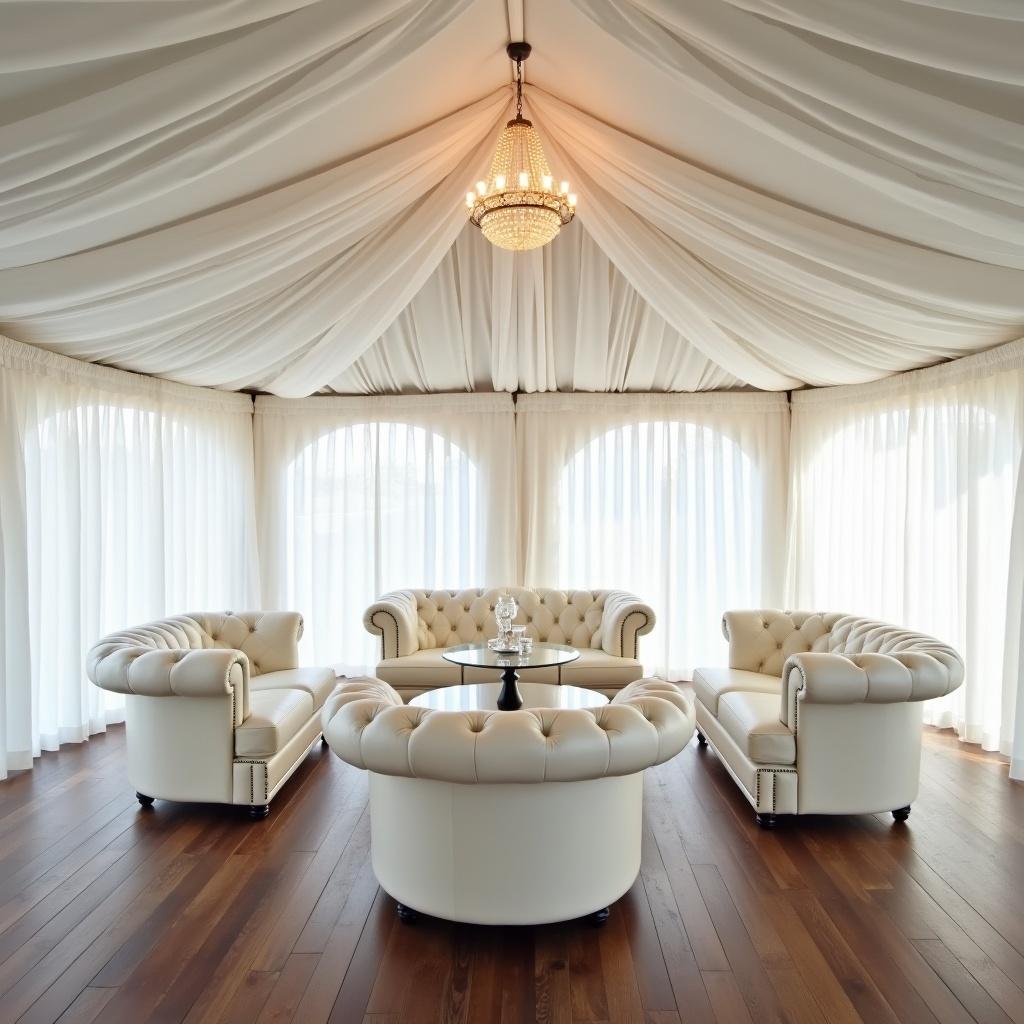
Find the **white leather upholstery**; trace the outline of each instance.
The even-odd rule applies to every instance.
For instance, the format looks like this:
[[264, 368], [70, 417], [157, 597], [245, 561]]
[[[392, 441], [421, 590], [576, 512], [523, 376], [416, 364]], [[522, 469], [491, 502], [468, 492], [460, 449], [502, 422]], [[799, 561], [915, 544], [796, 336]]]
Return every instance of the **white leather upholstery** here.
[[314, 712], [313, 700], [308, 692], [296, 689], [268, 689], [253, 692], [251, 699], [251, 713], [235, 730], [234, 748], [237, 757], [268, 757], [279, 753], [302, 729]]
[[312, 699], [314, 711], [318, 711], [337, 686], [337, 676], [331, 667], [307, 667], [305, 668], [289, 669], [266, 673], [250, 678], [250, 695], [260, 690], [277, 689], [298, 690], [308, 693]]
[[794, 733], [778, 719], [779, 702], [776, 694], [768, 693], [734, 691], [722, 696], [719, 701], [718, 719], [722, 726], [751, 761], [760, 764], [775, 764], [790, 765], [796, 763], [796, 746]]
[[691, 703], [676, 685], [655, 679], [637, 680], [625, 687], [610, 705], [594, 709], [451, 712], [405, 706], [395, 689], [380, 679], [365, 678], [342, 683], [321, 711], [324, 734], [333, 751], [350, 764], [370, 770], [371, 858], [380, 885], [398, 901], [420, 911], [458, 921], [492, 924], [535, 924], [580, 917], [608, 905], [626, 892], [640, 871], [642, 770], [676, 755], [691, 739], [695, 722]]
[[[378, 679], [341, 684], [322, 710], [323, 732], [335, 753], [353, 765], [378, 773], [465, 783], [533, 783], [554, 780], [566, 781], [636, 773], [676, 755], [692, 737], [694, 725], [693, 707], [677, 687], [659, 680], [638, 680], [621, 691], [612, 703], [598, 708], [568, 710], [543, 708], [515, 711], [448, 712], [404, 705], [395, 690]], [[352, 701], [349, 689], [353, 684], [362, 697]]]
[[728, 668], [699, 668], [694, 670], [693, 681], [695, 695], [713, 714], [718, 715], [720, 697], [731, 692], [751, 692], [773, 694], [777, 705], [782, 691], [782, 682], [780, 678], [760, 673]]
[[[376, 675], [394, 685], [405, 698], [438, 686], [493, 680], [497, 675], [481, 670], [464, 671], [440, 657], [442, 649], [462, 643], [479, 643], [496, 634], [495, 605], [505, 588], [454, 591], [427, 591], [405, 590], [385, 594], [365, 611], [364, 624], [369, 632], [382, 638], [382, 655]], [[633, 595], [620, 591], [568, 591], [509, 587], [519, 606], [516, 622], [527, 626], [527, 631], [536, 641], [567, 644], [581, 650], [580, 662], [562, 668], [561, 681], [613, 691], [643, 675], [637, 655], [639, 637], [650, 632], [656, 622], [653, 610]], [[557, 682], [558, 671], [538, 670], [529, 677], [535, 682]]]
[[694, 676], [697, 724], [759, 813], [850, 813], [891, 810], [908, 806], [916, 796], [920, 758], [920, 702], [950, 693], [963, 682], [963, 661], [952, 648], [933, 638], [892, 625], [836, 613], [754, 610], [725, 612], [722, 628], [729, 643], [729, 669], [696, 669]]
[[87, 672], [94, 685], [127, 695], [127, 736], [130, 780], [138, 792], [154, 798], [265, 805], [289, 776], [320, 734], [319, 713], [337, 681], [331, 668], [297, 668], [302, 619], [295, 611], [186, 614], [111, 634], [96, 643], [87, 655]]

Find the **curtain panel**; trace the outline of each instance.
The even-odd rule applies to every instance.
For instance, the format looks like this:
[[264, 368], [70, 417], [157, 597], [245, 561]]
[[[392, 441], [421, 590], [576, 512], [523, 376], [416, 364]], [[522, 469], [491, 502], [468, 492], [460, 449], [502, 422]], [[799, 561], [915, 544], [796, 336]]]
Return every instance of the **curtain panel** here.
[[123, 700], [92, 687], [84, 675], [84, 655], [95, 639], [114, 629], [182, 611], [250, 606], [258, 594], [251, 432], [251, 398], [192, 388], [81, 363], [0, 338], [0, 671], [0, 707], [5, 715], [0, 772], [31, 767], [32, 758], [65, 742], [80, 741], [123, 718]]
[[623, 588], [635, 591], [655, 609], [659, 622], [641, 648], [647, 670], [675, 679], [688, 677], [695, 665], [724, 663], [726, 648], [720, 624], [724, 608], [779, 605], [784, 566], [789, 414], [785, 395], [715, 393], [703, 395], [528, 395], [517, 402], [522, 551], [526, 584], [573, 588]]
[[302, 609], [306, 624], [301, 650], [304, 663], [337, 664], [348, 674], [371, 671], [379, 657], [379, 644], [363, 627], [363, 612], [381, 593], [398, 588], [460, 588], [514, 583], [518, 575], [515, 549], [516, 487], [513, 405], [510, 395], [462, 395], [386, 398], [327, 397], [295, 401], [272, 398], [256, 399], [254, 429], [264, 607]]
[[1017, 778], [1024, 768], [1024, 730], [1013, 726], [1021, 704], [1021, 593], [1024, 588], [1024, 501], [1018, 493], [1024, 438], [1024, 340], [982, 354], [873, 384], [795, 393], [792, 402], [792, 481], [788, 587], [792, 605], [854, 612], [918, 628], [952, 643], [966, 658], [966, 686], [926, 707], [926, 721], [942, 727], [954, 727], [962, 739], [1015, 757]]

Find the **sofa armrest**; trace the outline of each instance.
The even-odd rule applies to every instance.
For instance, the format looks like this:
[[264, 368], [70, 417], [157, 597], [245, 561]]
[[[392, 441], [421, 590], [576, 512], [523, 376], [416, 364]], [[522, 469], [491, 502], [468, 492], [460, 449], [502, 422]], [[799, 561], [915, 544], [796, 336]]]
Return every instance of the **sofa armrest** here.
[[90, 650], [87, 660], [87, 674], [95, 686], [112, 692], [138, 696], [201, 698], [223, 696], [232, 697], [234, 725], [239, 725], [249, 715], [249, 660], [241, 651], [228, 649], [160, 649], [101, 641]]
[[364, 615], [364, 625], [368, 632], [381, 637], [382, 643], [381, 660], [406, 656], [419, 650], [417, 631], [417, 611], [415, 598], [411, 591], [397, 591], [384, 595], [367, 609]]
[[959, 658], [947, 652], [908, 651], [894, 654], [865, 653], [849, 655], [830, 653], [805, 653], [790, 656], [785, 663], [783, 674], [781, 721], [792, 728], [796, 726], [798, 702], [840, 705], [867, 703], [887, 704], [929, 700], [946, 695], [956, 689], [963, 680], [963, 664]]
[[645, 635], [653, 629], [656, 620], [654, 611], [636, 596], [628, 592], [612, 590], [607, 593], [604, 604], [601, 628], [601, 645], [604, 652], [612, 656], [636, 659], [638, 655], [638, 639], [640, 635]]

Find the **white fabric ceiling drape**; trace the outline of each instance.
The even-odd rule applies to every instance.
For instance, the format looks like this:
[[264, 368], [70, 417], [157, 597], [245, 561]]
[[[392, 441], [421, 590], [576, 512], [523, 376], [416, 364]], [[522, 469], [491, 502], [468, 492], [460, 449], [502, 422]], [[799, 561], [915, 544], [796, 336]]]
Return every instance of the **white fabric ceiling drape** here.
[[791, 526], [789, 546], [789, 599], [791, 606], [836, 609], [905, 624], [946, 639], [965, 656], [967, 683], [948, 698], [928, 704], [925, 717], [933, 724], [955, 728], [963, 739], [1016, 757], [1019, 770], [1024, 738], [1013, 722], [1024, 696], [1017, 654], [1021, 644], [1020, 595], [1024, 590], [1018, 488], [1024, 437], [1024, 341], [945, 366], [909, 374], [875, 385], [812, 391], [793, 395]]
[[371, 671], [380, 657], [379, 643], [363, 627], [363, 612], [381, 593], [398, 588], [448, 588], [507, 585], [517, 579], [515, 463], [513, 404], [510, 396], [467, 395], [420, 398], [320, 398], [300, 401], [260, 398], [256, 401], [254, 428], [264, 608], [302, 609], [306, 625], [301, 647], [304, 664], [337, 664], [348, 674]]
[[527, 253], [511, 253], [492, 247], [475, 227], [466, 226], [431, 277], [374, 346], [330, 384], [339, 393], [369, 393], [471, 391], [696, 391], [736, 387], [742, 384], [687, 341], [645, 302], [577, 221], [561, 233], [557, 244]]
[[493, 262], [489, 316], [481, 322], [479, 299], [439, 304], [438, 280], [463, 258], [453, 246], [466, 220], [460, 198], [485, 166], [507, 103], [506, 9], [498, 0], [260, 0], [251, 4], [76, 3], [55, 19], [53, 3], [2, 2], [0, 109], [0, 330], [53, 351], [196, 384], [300, 396], [324, 389], [413, 391], [434, 386], [432, 350], [408, 329], [416, 294], [468, 340], [467, 368], [435, 369], [454, 385], [543, 390], [564, 380], [580, 387], [708, 387], [736, 381], [766, 390], [866, 381], [997, 345], [1024, 330], [1024, 83], [1018, 66], [1024, 27], [1010, 5], [896, 5], [873, 0], [855, 6], [799, 0], [551, 0], [531, 25], [527, 102], [545, 134], [553, 169], [573, 181], [586, 231], [622, 277], [635, 320], [663, 320], [688, 365], [665, 370], [656, 344], [589, 370], [575, 357], [597, 343], [586, 316], [566, 332], [547, 308], [586, 280], [560, 255]]
[[251, 433], [251, 401], [248, 397], [193, 389], [80, 363], [0, 338], [0, 568], [0, 716], [4, 723], [0, 772], [31, 767], [32, 758], [65, 742], [80, 741], [123, 717], [123, 701], [91, 686], [84, 674], [84, 653], [103, 633], [161, 616], [195, 610], [253, 606], [258, 595]]
[[570, 588], [622, 588], [633, 591], [654, 607], [659, 623], [641, 646], [646, 669], [672, 679], [689, 678], [693, 666], [723, 664], [728, 654], [719, 624], [724, 608], [781, 606], [784, 560], [789, 414], [785, 395], [680, 395], [536, 395], [520, 397], [517, 406], [522, 541], [526, 584]]

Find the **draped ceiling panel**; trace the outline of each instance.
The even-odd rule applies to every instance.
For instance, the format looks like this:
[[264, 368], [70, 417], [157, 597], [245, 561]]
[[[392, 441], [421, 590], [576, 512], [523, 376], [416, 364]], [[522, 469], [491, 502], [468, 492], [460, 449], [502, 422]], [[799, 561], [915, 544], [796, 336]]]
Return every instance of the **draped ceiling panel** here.
[[[1024, 333], [1024, 6], [1014, 0], [529, 0], [130, 0], [112, 3], [0, 0], [0, 331], [49, 350], [190, 383], [300, 396], [323, 390], [364, 393], [463, 390], [696, 390], [745, 386], [770, 390], [871, 380], [994, 346]], [[515, 255], [490, 250], [466, 225], [461, 196], [483, 171], [510, 102], [504, 43], [522, 27], [533, 46], [526, 98], [557, 171], [570, 177], [580, 197], [578, 221], [543, 252]]]

